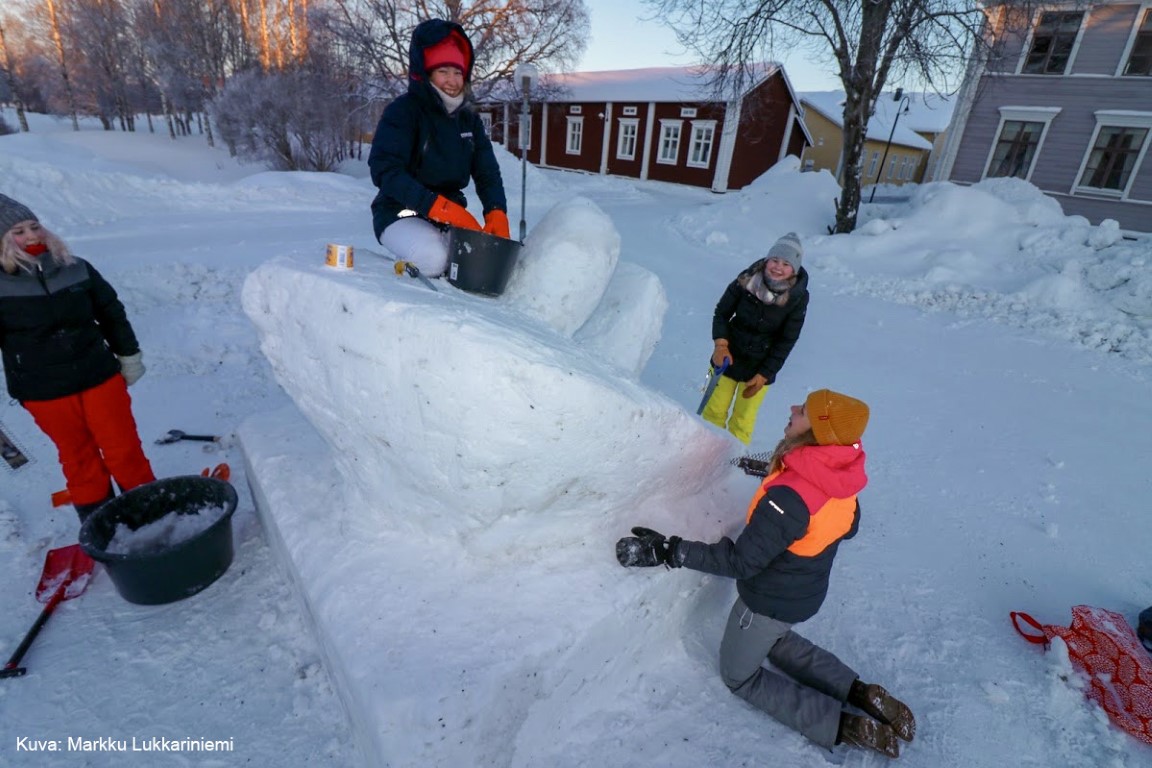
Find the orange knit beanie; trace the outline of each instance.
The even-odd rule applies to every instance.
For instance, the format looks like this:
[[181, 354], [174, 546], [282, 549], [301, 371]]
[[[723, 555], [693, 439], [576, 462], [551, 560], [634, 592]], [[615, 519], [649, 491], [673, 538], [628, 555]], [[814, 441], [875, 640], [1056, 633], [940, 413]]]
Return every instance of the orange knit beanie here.
[[867, 425], [869, 417], [869, 408], [863, 401], [826, 389], [813, 391], [806, 399], [806, 414], [812, 426], [812, 430], [819, 445], [851, 445], [859, 441]]

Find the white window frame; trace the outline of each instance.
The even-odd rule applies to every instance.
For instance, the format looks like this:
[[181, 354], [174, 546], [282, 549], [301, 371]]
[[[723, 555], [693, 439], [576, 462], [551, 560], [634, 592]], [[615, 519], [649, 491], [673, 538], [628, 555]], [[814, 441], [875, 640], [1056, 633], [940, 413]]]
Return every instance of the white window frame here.
[[894, 155], [891, 159], [885, 180], [886, 183], [894, 180], [896, 176], [896, 167], [899, 157]]
[[491, 112], [480, 112], [478, 115], [484, 128], [485, 134], [491, 137], [493, 118]]
[[[678, 163], [678, 155], [682, 132], [683, 120], [671, 119], [660, 119], [661, 128], [659, 138], [657, 157], [657, 164], [674, 165]], [[670, 142], [671, 150], [671, 158], [666, 150], [666, 142]]]
[[[1129, 33], [1128, 39], [1114, 75], [1118, 77], [1122, 77], [1127, 67], [1139, 33], [1140, 27], [1147, 13], [1152, 12], [1152, 2], [1146, 1], [1139, 6], [1135, 20]], [[1148, 77], [1141, 75], [1131, 75], [1127, 77]]]
[[[688, 155], [686, 165], [695, 168], [708, 168], [710, 163], [713, 150], [715, 146], [717, 120], [694, 120], [690, 122], [691, 130]], [[706, 135], [707, 148], [703, 160], [694, 160], [693, 157], [697, 152], [698, 145], [703, 143]]]
[[682, 107], [680, 110], [680, 117], [683, 118], [689, 118], [689, 119], [697, 117], [697, 108], [687, 107]]
[[[1084, 196], [1117, 198], [1123, 200], [1128, 199], [1131, 188], [1147, 156], [1152, 139], [1152, 112], [1123, 110], [1099, 110], [1094, 113], [1096, 124], [1085, 150], [1080, 166], [1077, 171], [1070, 194]], [[1081, 186], [1080, 182], [1088, 163], [1101, 129], [1106, 127], [1137, 128], [1147, 129], [1143, 144], [1136, 157], [1131, 173], [1123, 190], [1113, 190], [1101, 188]]]
[[576, 115], [582, 115], [582, 105], [569, 105], [569, 114]]
[[568, 116], [567, 120], [565, 150], [567, 155], [580, 155], [582, 151], [582, 145], [584, 116]]
[[[624, 160], [635, 160], [639, 133], [638, 129], [639, 123], [639, 118], [621, 118], [618, 122], [619, 128], [616, 153], [617, 159]], [[629, 138], [630, 139], [631, 149], [630, 153], [625, 151], [625, 146]]]
[[1035, 31], [1044, 13], [1051, 12], [1075, 12], [1079, 8], [1070, 6], [1065, 8], [1059, 7], [1040, 7], [1034, 13], [1027, 37], [1016, 66], [1015, 74], [1030, 77], [1066, 77], [1074, 70], [1074, 66], [1084, 33], [1089, 24], [1091, 6], [1083, 6], [1083, 16], [1067, 62], [1064, 70], [1061, 74], [1051, 73], [1024, 73], [1023, 69], [1032, 47]]
[[519, 148], [523, 150], [530, 150], [532, 147], [532, 125], [533, 115], [530, 113], [526, 115], [523, 114], [519, 115], [520, 127], [518, 138]]
[[634, 106], [623, 106], [622, 109], [622, 115], [626, 117], [632, 117], [638, 115], [638, 107]]
[[873, 150], [869, 170], [867, 176], [874, 179], [877, 178], [878, 165], [880, 158], [880, 150]]
[[901, 159], [901, 165], [897, 180], [903, 181], [907, 181], [908, 177], [908, 173], [909, 157], [905, 155]]
[[989, 178], [988, 173], [997, 145], [1003, 132], [1005, 123], [1012, 121], [1045, 123], [1030, 166], [1024, 178], [1025, 182], [1030, 180], [1048, 134], [1051, 122], [1062, 111], [1062, 107], [1004, 106], [999, 108], [1000, 120], [985, 159], [982, 171], [981, 180]]

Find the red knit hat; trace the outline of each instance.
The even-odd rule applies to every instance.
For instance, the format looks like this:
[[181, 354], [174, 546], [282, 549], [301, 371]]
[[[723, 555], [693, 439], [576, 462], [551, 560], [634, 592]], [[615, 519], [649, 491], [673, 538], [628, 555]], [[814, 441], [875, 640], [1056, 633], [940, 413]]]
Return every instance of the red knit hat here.
[[425, 71], [429, 73], [440, 67], [447, 66], [454, 66], [466, 74], [468, 61], [467, 47], [456, 32], [452, 32], [441, 41], [424, 49], [424, 61]]

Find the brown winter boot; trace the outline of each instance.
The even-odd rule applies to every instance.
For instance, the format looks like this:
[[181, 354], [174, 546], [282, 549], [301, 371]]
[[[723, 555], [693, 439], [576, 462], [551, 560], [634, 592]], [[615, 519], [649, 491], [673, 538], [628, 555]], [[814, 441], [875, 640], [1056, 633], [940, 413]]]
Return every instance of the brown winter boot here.
[[877, 684], [866, 684], [857, 678], [851, 686], [847, 702], [863, 711], [883, 724], [889, 725], [898, 736], [905, 741], [910, 741], [914, 738], [916, 727], [914, 716], [908, 706], [889, 694], [885, 688]]
[[855, 715], [844, 712], [840, 717], [840, 724], [836, 744], [842, 743], [875, 751], [889, 758], [899, 758], [900, 744], [895, 732], [891, 727], [864, 716]]

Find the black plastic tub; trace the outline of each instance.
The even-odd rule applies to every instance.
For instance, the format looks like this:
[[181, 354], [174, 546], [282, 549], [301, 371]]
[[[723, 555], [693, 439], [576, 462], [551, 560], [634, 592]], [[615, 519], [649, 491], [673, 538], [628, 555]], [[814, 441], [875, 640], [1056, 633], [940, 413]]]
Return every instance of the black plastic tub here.
[[[80, 528], [79, 544], [91, 558], [104, 565], [119, 594], [129, 602], [147, 605], [170, 603], [196, 594], [211, 584], [227, 570], [233, 559], [232, 517], [237, 505], [237, 493], [229, 483], [215, 478], [198, 476], [181, 476], [157, 480], [131, 490], [107, 502], [90, 515]], [[223, 508], [223, 514], [206, 528], [172, 544], [149, 548], [145, 551], [122, 553], [107, 551], [121, 522], [133, 531], [173, 513], [181, 515], [197, 514], [212, 508]]]
[[503, 238], [483, 232], [453, 227], [449, 229], [448, 252], [449, 256], [448, 279], [451, 284], [462, 290], [489, 296], [500, 296], [506, 288], [515, 266], [522, 246], [518, 241]]

